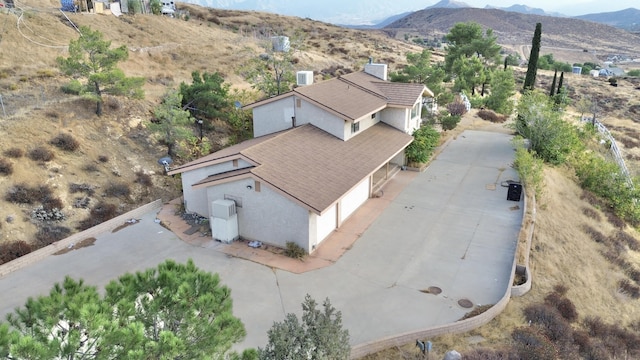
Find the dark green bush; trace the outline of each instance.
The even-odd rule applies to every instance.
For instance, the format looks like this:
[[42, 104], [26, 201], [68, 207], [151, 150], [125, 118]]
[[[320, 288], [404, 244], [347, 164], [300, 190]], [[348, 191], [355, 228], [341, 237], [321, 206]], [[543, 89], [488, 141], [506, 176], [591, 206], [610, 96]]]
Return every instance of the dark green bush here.
[[444, 116], [441, 120], [441, 124], [443, 131], [452, 130], [457, 126], [461, 119], [461, 116], [457, 115], [447, 115], [449, 116]]
[[57, 147], [62, 150], [67, 151], [74, 151], [78, 149], [80, 145], [79, 141], [76, 140], [72, 135], [65, 133], [61, 133], [49, 141], [50, 144]]
[[73, 79], [68, 83], [62, 86], [61, 89], [65, 94], [78, 95], [80, 94], [83, 88], [82, 84], [77, 79]]
[[55, 156], [53, 152], [47, 148], [42, 146], [39, 146], [29, 151], [29, 155], [28, 153], [29, 158], [35, 161], [40, 161], [47, 162], [53, 160]]
[[426, 163], [438, 144], [441, 135], [430, 125], [424, 125], [416, 130], [413, 135], [415, 140], [406, 148], [406, 155], [408, 163]]

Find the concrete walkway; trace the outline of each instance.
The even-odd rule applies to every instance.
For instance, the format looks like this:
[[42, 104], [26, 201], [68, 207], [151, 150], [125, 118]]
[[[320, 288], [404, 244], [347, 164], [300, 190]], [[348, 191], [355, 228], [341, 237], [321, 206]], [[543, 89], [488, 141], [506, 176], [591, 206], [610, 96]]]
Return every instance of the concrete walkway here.
[[[424, 173], [401, 172], [384, 186], [384, 197], [371, 199], [320, 247], [313, 256], [303, 262], [286, 258], [261, 249], [253, 249], [240, 242], [229, 245], [219, 244], [197, 234], [189, 236], [183, 233], [189, 226], [173, 215], [174, 205], [166, 205], [160, 213], [148, 213], [136, 224], [98, 236], [95, 245], [48, 258], [0, 279], [0, 316], [25, 303], [27, 297], [47, 293], [53, 283], [62, 281], [67, 274], [102, 288], [106, 283], [122, 274], [153, 267], [167, 258], [183, 261], [192, 258], [199, 267], [220, 274], [223, 283], [232, 289], [234, 311], [247, 327], [247, 339], [236, 348], [265, 346], [267, 338], [266, 333], [275, 321], [281, 321], [288, 312], [301, 313], [300, 305], [307, 292], [320, 302], [327, 296], [337, 309], [342, 311], [344, 325], [350, 332], [352, 345], [459, 320], [470, 308], [463, 307], [467, 301], [474, 306], [495, 303], [510, 285], [509, 280], [522, 214], [522, 202], [506, 201], [507, 189], [501, 186], [506, 180], [516, 180], [517, 176], [511, 165], [514, 153], [507, 134], [474, 131], [465, 131], [449, 144]], [[438, 295], [423, 292], [430, 287], [438, 287], [443, 291]], [[157, 215], [172, 231], [155, 222]]]

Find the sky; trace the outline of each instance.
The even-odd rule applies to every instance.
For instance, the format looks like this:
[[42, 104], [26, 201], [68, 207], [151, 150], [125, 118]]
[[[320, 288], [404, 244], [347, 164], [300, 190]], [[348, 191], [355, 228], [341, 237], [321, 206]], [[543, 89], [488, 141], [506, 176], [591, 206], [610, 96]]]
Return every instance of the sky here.
[[[591, 13], [610, 12], [631, 8], [640, 9], [640, 1], [636, 0], [611, 0], [607, 1], [601, 0], [597, 1], [591, 0], [459, 0], [471, 6], [483, 8], [487, 5], [498, 7], [508, 7], [515, 4], [521, 4], [536, 8], [541, 8], [548, 12], [557, 12], [572, 16], [582, 15]], [[435, 4], [436, 0], [424, 1], [429, 6]]]

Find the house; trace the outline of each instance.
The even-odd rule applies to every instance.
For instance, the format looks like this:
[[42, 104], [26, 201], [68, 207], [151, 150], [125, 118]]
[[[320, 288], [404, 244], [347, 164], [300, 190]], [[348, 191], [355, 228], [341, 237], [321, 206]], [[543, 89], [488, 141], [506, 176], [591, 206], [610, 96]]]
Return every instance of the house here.
[[[213, 238], [224, 241], [232, 241], [238, 237], [281, 247], [292, 241], [310, 253], [376, 192], [378, 188], [405, 164], [404, 150], [413, 140], [411, 133], [421, 125], [422, 102], [425, 96], [433, 97], [433, 93], [422, 84], [394, 83], [387, 81], [387, 65], [370, 63], [365, 65], [365, 70], [307, 86], [300, 86], [289, 92], [245, 106], [253, 111], [254, 138], [232, 146], [172, 169], [167, 174], [181, 174], [185, 210], [211, 218]], [[303, 79], [302, 84], [310, 84], [309, 79]]]

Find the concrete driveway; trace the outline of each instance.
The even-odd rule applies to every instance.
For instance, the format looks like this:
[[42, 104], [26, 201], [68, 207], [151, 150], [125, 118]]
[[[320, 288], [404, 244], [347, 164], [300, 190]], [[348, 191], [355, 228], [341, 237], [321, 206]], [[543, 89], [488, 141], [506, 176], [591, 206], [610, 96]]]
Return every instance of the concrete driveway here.
[[[466, 130], [449, 144], [434, 160], [426, 171], [417, 175], [391, 203], [348, 251], [333, 265], [301, 274], [296, 274], [227, 255], [217, 250], [189, 245], [155, 222], [156, 212], [146, 214], [140, 223], [97, 237], [95, 245], [46, 259], [0, 279], [0, 317], [23, 304], [28, 296], [46, 294], [54, 282], [60, 282], [67, 274], [100, 288], [119, 275], [152, 267], [169, 258], [182, 261], [192, 258], [199, 267], [220, 274], [223, 283], [232, 289], [234, 311], [247, 327], [247, 339], [236, 348], [265, 346], [267, 331], [275, 321], [281, 321], [288, 312], [302, 313], [300, 305], [308, 292], [320, 303], [326, 296], [343, 315], [343, 324], [350, 332], [352, 345], [459, 320], [470, 309], [460, 305], [459, 300], [467, 300], [474, 305], [493, 304], [501, 298], [509, 284], [511, 268], [523, 213], [522, 202], [507, 201], [507, 187], [500, 186], [507, 180], [517, 180], [517, 175], [511, 167], [514, 154], [508, 134]], [[429, 287], [438, 287], [443, 291], [438, 295], [422, 292]]]

